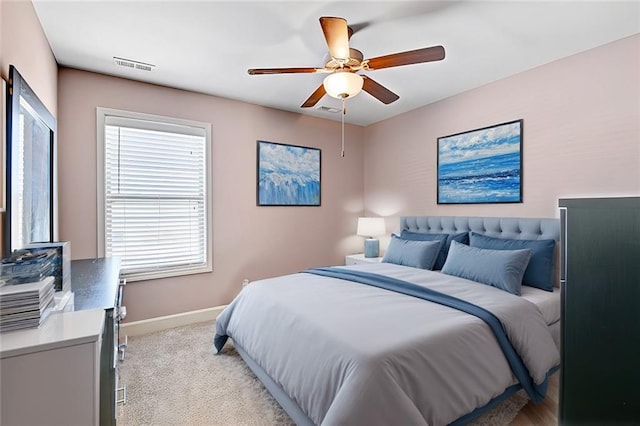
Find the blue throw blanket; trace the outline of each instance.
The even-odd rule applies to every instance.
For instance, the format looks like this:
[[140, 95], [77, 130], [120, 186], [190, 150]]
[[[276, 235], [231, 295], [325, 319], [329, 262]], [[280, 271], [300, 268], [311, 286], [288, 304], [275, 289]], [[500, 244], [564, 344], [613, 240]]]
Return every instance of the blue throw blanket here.
[[302, 272], [323, 276], [352, 281], [411, 296], [436, 303], [459, 310], [482, 319], [492, 330], [514, 374], [533, 402], [537, 403], [542, 401], [545, 397], [548, 379], [539, 385], [534, 383], [527, 369], [508, 338], [500, 320], [490, 312], [485, 309], [466, 301], [402, 280], [382, 275], [355, 270], [328, 267], [309, 269]]

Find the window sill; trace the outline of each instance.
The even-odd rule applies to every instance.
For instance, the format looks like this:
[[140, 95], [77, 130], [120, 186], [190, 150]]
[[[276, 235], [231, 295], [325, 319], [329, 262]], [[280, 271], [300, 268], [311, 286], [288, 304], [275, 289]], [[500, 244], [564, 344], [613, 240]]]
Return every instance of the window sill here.
[[123, 273], [122, 276], [127, 279], [127, 282], [142, 281], [152, 280], [175, 277], [207, 273], [212, 272], [212, 267], [207, 265], [207, 266], [180, 269], [176, 269], [168, 271], [153, 271], [147, 272], [127, 273]]

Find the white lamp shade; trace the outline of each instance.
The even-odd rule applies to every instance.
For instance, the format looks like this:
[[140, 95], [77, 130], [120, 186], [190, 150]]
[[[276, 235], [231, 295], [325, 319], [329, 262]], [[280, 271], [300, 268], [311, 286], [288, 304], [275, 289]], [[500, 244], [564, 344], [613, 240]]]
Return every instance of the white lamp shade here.
[[381, 236], [386, 234], [385, 223], [384, 218], [360, 217], [358, 220], [357, 235], [371, 237]]
[[364, 80], [360, 75], [347, 71], [339, 71], [327, 76], [323, 83], [326, 93], [335, 98], [343, 99], [355, 96], [362, 90]]

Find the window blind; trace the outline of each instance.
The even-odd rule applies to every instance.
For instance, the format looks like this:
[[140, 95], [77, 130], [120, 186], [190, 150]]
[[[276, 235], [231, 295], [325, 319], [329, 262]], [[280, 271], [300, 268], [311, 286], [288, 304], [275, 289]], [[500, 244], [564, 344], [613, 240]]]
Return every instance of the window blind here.
[[121, 256], [123, 273], [128, 274], [158, 272], [203, 266], [207, 264], [207, 195], [206, 138], [204, 129], [200, 128], [112, 116], [106, 116], [104, 130], [104, 237], [106, 256]]

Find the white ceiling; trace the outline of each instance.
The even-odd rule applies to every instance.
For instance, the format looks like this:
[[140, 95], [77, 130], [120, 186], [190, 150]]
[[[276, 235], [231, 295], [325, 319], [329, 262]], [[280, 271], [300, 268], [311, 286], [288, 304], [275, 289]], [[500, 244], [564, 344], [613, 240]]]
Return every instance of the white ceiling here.
[[[327, 49], [318, 20], [320, 16], [342, 16], [357, 30], [349, 43], [368, 58], [435, 45], [445, 46], [446, 57], [443, 61], [378, 70], [365, 73], [400, 96], [398, 101], [387, 106], [364, 92], [347, 101], [347, 123], [368, 125], [490, 82], [640, 32], [640, 1], [634, 1], [384, 1], [256, 1], [78, 1], [34, 0], [34, 6], [59, 65], [103, 73], [340, 121], [340, 115], [312, 109], [301, 109], [300, 105], [322, 82], [324, 74], [297, 74], [248, 76], [247, 68], [290, 67], [322, 67]], [[155, 64], [155, 70], [148, 72], [118, 67], [113, 62], [114, 56]], [[326, 96], [316, 106], [340, 107], [340, 101]]]

